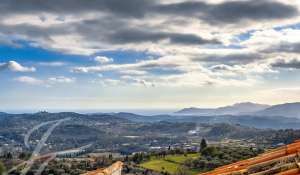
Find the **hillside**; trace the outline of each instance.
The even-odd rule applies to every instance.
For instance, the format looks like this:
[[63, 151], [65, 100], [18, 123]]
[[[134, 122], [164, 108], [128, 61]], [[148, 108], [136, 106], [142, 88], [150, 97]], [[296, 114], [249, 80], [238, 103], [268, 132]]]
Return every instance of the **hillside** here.
[[268, 105], [259, 104], [247, 102], [245, 103], [239, 103], [229, 106], [208, 109], [206, 108], [186, 108], [181, 110], [177, 112], [174, 113], [177, 115], [184, 115], [205, 116], [221, 116], [225, 115], [240, 116], [244, 115], [249, 116], [260, 116], [266, 119], [270, 117], [279, 118], [277, 117], [296, 118], [300, 119], [300, 102], [292, 103], [288, 103], [270, 106]]
[[287, 117], [300, 118], [300, 102], [296, 103], [289, 103], [277, 105], [275, 105], [261, 111], [255, 113], [255, 115], [266, 116], [280, 116]]
[[204, 116], [213, 115], [235, 115], [248, 114], [259, 111], [263, 110], [269, 107], [269, 105], [259, 104], [248, 102], [244, 102], [246, 103], [238, 103], [228, 106], [221, 107], [217, 108], [196, 108], [194, 107], [190, 108], [186, 108], [176, 112], [176, 114], [195, 115], [206, 115]]
[[[162, 116], [144, 116], [131, 114], [127, 114], [122, 117], [122, 113], [115, 114], [101, 114], [87, 115], [67, 112], [59, 113], [49, 113], [44, 112], [32, 114], [7, 114], [0, 118], [0, 144], [13, 144], [24, 145], [24, 135], [32, 128], [44, 122], [57, 120], [68, 117], [72, 119], [62, 123], [52, 134], [48, 141], [49, 147], [45, 147], [45, 151], [63, 150], [92, 143], [94, 149], [113, 149], [125, 154], [134, 152], [147, 151], [152, 147], [166, 147], [172, 144], [180, 144], [188, 142], [193, 138], [206, 138], [210, 140], [221, 140], [226, 138], [237, 139], [249, 139], [256, 138], [269, 143], [276, 144], [282, 142], [289, 142], [291, 138], [294, 140], [299, 138], [299, 130], [278, 131], [274, 129], [299, 128], [300, 124], [300, 119], [279, 117], [243, 116], [234, 116], [230, 115], [218, 116], [170, 116], [166, 115]], [[38, 140], [45, 132], [47, 127], [42, 127], [32, 135], [31, 140]], [[289, 132], [293, 131], [293, 136]], [[144, 118], [147, 122], [143, 121]]]
[[[0, 144], [8, 143], [15, 144], [24, 145], [24, 135], [32, 128], [44, 122], [57, 120], [68, 117], [70, 120], [64, 122], [56, 128], [47, 142], [49, 147], [45, 147], [45, 151], [63, 150], [92, 143], [95, 149], [112, 149], [117, 150], [123, 153], [130, 153], [140, 151], [147, 151], [153, 146], [167, 146], [171, 144], [188, 142], [193, 137], [217, 139], [221, 139], [227, 137], [231, 138], [246, 137], [250, 137], [255, 135], [262, 130], [246, 127], [227, 124], [213, 124], [198, 123], [186, 121], [178, 122], [176, 121], [142, 122], [125, 119], [132, 115], [126, 114], [123, 118], [121, 112], [115, 116], [112, 114], [103, 114], [87, 115], [69, 112], [59, 113], [51, 113], [43, 112], [32, 114], [9, 114], [0, 118], [0, 134], [2, 141], [0, 138]], [[30, 139], [34, 141], [39, 139], [46, 131], [46, 127], [42, 127], [34, 133]], [[135, 119], [152, 118], [152, 117], [134, 115]], [[171, 119], [172, 115], [165, 118]], [[218, 131], [222, 131], [221, 135]], [[158, 118], [158, 116], [153, 117]]]
[[[157, 172], [160, 172], [165, 171], [171, 174], [175, 174], [178, 170], [179, 168], [183, 168], [184, 166], [184, 162], [188, 160], [193, 160], [199, 157], [199, 154], [195, 153], [193, 154], [187, 154], [186, 156], [182, 155], [168, 155], [162, 158], [160, 157], [151, 157], [151, 159], [139, 165], [140, 166], [147, 169], [153, 170]], [[187, 171], [192, 175], [198, 174], [199, 172], [199, 170], [193, 169], [195, 170], [191, 169]]]

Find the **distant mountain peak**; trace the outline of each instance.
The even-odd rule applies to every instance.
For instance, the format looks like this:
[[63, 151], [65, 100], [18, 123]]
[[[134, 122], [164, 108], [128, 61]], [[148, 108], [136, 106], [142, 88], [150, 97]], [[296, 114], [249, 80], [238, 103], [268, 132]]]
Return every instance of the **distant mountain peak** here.
[[270, 105], [261, 104], [250, 102], [239, 102], [241, 103], [236, 103], [231, 106], [238, 106], [251, 105], [263, 105], [268, 106]]
[[255, 113], [256, 115], [265, 116], [280, 116], [285, 117], [300, 118], [300, 102], [296, 102], [292, 103], [287, 103], [275, 105], [265, 109], [266, 110], [259, 111], [256, 113]]
[[216, 108], [197, 108], [195, 107], [185, 108], [175, 113], [180, 114], [184, 114], [191, 115], [189, 114], [198, 115], [230, 115], [247, 114], [263, 110], [271, 106], [269, 106], [269, 105], [253, 103], [251, 102], [243, 102], [239, 103], [236, 103], [232, 105]]

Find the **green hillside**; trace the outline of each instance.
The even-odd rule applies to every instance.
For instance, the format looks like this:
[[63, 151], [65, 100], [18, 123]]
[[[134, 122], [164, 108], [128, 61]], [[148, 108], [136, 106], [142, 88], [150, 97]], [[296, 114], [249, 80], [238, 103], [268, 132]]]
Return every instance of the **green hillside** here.
[[[199, 157], [199, 154], [196, 153], [194, 154], [180, 155], [168, 155], [163, 158], [160, 158], [152, 157], [151, 160], [141, 163], [140, 166], [144, 168], [160, 172], [165, 171], [163, 172], [167, 172], [171, 174], [175, 174], [179, 168], [184, 168], [184, 167], [183, 163], [187, 160], [190, 159], [194, 159]], [[194, 170], [188, 169], [188, 171], [191, 175], [196, 174], [200, 171], [196, 170]]]

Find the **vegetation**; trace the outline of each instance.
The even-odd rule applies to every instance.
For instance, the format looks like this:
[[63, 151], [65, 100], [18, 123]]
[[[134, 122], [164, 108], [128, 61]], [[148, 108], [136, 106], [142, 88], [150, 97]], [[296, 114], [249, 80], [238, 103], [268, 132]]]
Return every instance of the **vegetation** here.
[[182, 166], [180, 167], [176, 170], [175, 175], [189, 175], [190, 173], [188, 169], [186, 167]]
[[167, 155], [164, 157], [160, 157], [152, 156], [149, 160], [145, 162], [140, 164], [141, 167], [159, 172], [166, 172], [170, 174], [174, 174], [183, 175], [183, 172], [185, 172], [185, 174], [197, 174], [199, 171], [192, 169], [187, 169], [189, 168], [185, 167], [184, 162], [190, 159], [195, 159], [199, 157], [199, 154], [197, 153], [189, 153], [191, 154], [172, 155]]
[[194, 159], [199, 157], [199, 154], [197, 153], [189, 153], [191, 154], [175, 155], [167, 155], [164, 159], [170, 162], [179, 163], [177, 164], [182, 164], [188, 159]]
[[200, 150], [202, 150], [206, 148], [207, 147], [207, 143], [205, 139], [202, 139], [201, 142], [200, 146]]
[[258, 143], [269, 143], [275, 145], [279, 143], [289, 144], [295, 141], [296, 140], [300, 139], [300, 130], [289, 129], [285, 129], [283, 130], [279, 130], [273, 131], [271, 130], [262, 132], [254, 138], [256, 139]]
[[0, 175], [1, 175], [6, 171], [5, 167], [1, 161], [0, 163]]
[[142, 164], [141, 163], [141, 168], [142, 167], [153, 170], [159, 172], [163, 172], [165, 171], [173, 174], [174, 173], [175, 173], [178, 167], [178, 164], [164, 160], [165, 159], [154, 159], [152, 160], [151, 160]]
[[[17, 162], [21, 160], [26, 160], [30, 157], [30, 150], [25, 150], [29, 152], [18, 154], [19, 148], [24, 148], [23, 141], [24, 139], [23, 134], [27, 132], [30, 128], [46, 121], [50, 121], [60, 119], [64, 117], [70, 117], [73, 119], [63, 123], [61, 126], [57, 127], [47, 142], [43, 150], [50, 151], [63, 150], [70, 149], [91, 143], [93, 144], [89, 151], [91, 152], [101, 150], [109, 152], [111, 148], [117, 152], [125, 155], [124, 160], [126, 164], [128, 172], [133, 174], [146, 171], [156, 173], [183, 175], [188, 174], [195, 174], [201, 171], [206, 171], [227, 164], [251, 157], [255, 156], [261, 151], [243, 147], [249, 144], [263, 148], [267, 148], [275, 146], [279, 143], [290, 143], [295, 140], [300, 138], [300, 130], [287, 129], [283, 130], [263, 129], [258, 129], [237, 125], [215, 123], [209, 124], [202, 123], [202, 124], [189, 123], [185, 120], [181, 122], [162, 121], [160, 122], [139, 122], [131, 121], [121, 117], [105, 114], [85, 115], [73, 113], [39, 113], [35, 114], [26, 114], [14, 115], [0, 117], [0, 144], [7, 144], [10, 152], [4, 153], [0, 157], [8, 170]], [[57, 175], [60, 174], [78, 174], [101, 167], [105, 167], [110, 165], [115, 160], [111, 155], [105, 158], [98, 158], [95, 163], [90, 163], [83, 160], [78, 162], [68, 159], [50, 162], [46, 168], [45, 173]], [[207, 145], [207, 141], [204, 139], [198, 143], [198, 138], [214, 139], [215, 141], [226, 140], [222, 144], [237, 146], [240, 147], [212, 147]], [[40, 139], [46, 128], [42, 128], [33, 134], [30, 141], [35, 145], [37, 140]], [[151, 152], [151, 147], [162, 148], [166, 148], [166, 150], [158, 152]], [[191, 150], [195, 151], [199, 149], [199, 153], [190, 153]], [[201, 127], [201, 130], [194, 132], [196, 127]], [[132, 153], [140, 152], [137, 154], [132, 155]]]
[[196, 174], [202, 172], [208, 171], [227, 164], [257, 156], [262, 151], [246, 147], [217, 147], [209, 146], [205, 145], [206, 141], [204, 140], [201, 145], [203, 146], [200, 153], [187, 153], [175, 154], [171, 151], [164, 151], [157, 154], [148, 155], [144, 153], [135, 156], [139, 157], [141, 161], [140, 166], [141, 167], [166, 174], [183, 175], [187, 175]]
[[221, 166], [225, 165], [242, 160], [257, 156], [262, 151], [256, 149], [241, 147], [214, 147], [210, 146], [212, 147], [206, 147], [205, 149], [201, 150], [201, 156], [196, 159], [190, 159], [188, 160], [183, 164], [187, 167], [194, 169], [201, 169], [202, 171], [206, 171], [214, 169]]

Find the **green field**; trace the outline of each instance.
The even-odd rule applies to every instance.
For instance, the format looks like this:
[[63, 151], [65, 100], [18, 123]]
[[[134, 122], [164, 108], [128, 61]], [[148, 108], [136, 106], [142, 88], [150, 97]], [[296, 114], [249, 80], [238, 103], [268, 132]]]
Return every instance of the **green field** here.
[[[162, 172], [160, 171], [165, 171], [171, 174], [174, 174], [177, 170], [179, 168], [183, 166], [182, 164], [188, 159], [193, 159], [199, 157], [199, 154], [188, 154], [187, 156], [181, 155], [168, 155], [164, 158], [158, 158], [152, 157], [151, 160], [148, 161], [141, 164], [140, 165], [141, 167], [152, 170]], [[193, 175], [199, 173], [199, 171], [197, 170], [188, 170], [191, 175]]]

